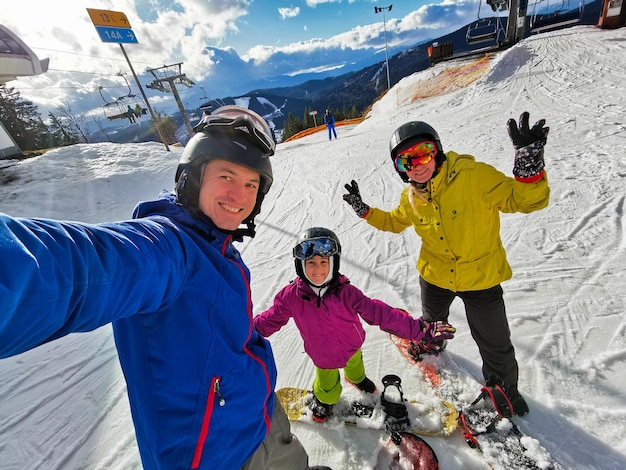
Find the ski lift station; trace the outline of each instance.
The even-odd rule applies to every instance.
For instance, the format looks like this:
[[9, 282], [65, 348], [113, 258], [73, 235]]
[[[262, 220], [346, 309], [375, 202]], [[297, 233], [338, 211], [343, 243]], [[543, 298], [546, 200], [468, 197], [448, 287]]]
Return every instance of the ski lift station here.
[[[48, 70], [49, 60], [48, 58], [40, 60], [30, 48], [13, 32], [4, 26], [0, 24], [0, 85], [21, 77], [38, 75], [44, 73]], [[0, 121], [0, 158], [6, 158], [20, 153], [21, 151], [2, 123]]]
[[457, 50], [454, 54], [452, 41], [435, 42], [427, 49], [431, 65], [440, 61], [464, 55], [486, 52], [508, 47], [531, 35], [581, 24], [595, 24], [601, 28], [618, 27], [626, 23], [626, 1], [622, 0], [584, 0], [479, 0], [476, 19], [467, 25], [465, 32], [465, 48], [455, 44]]

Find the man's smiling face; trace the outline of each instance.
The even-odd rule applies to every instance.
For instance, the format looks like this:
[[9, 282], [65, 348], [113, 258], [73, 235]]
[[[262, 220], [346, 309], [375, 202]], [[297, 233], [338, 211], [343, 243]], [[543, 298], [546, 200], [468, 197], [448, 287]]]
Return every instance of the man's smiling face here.
[[244, 166], [223, 160], [216, 159], [208, 162], [205, 166], [199, 196], [198, 206], [201, 211], [212, 220], [215, 225], [220, 229], [229, 231], [236, 230], [240, 225], [252, 212], [256, 203], [257, 195], [261, 183], [259, 173]]

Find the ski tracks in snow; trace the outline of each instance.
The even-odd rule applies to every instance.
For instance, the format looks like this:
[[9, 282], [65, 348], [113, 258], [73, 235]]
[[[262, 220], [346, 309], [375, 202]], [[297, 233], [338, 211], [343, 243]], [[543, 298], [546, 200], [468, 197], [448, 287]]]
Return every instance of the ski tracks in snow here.
[[[623, 377], [626, 370], [626, 297], [621, 266], [626, 262], [626, 230], [624, 224], [624, 196], [626, 156], [612, 152], [615, 137], [626, 143], [623, 102], [612, 102], [611, 90], [623, 83], [622, 73], [616, 69], [594, 67], [593, 55], [575, 53], [574, 41], [587, 40], [593, 42], [587, 50], [595, 50], [599, 54], [615, 52], [616, 43], [597, 40], [593, 33], [581, 39], [573, 31], [555, 33], [554, 41], [541, 41], [541, 47], [534, 47], [533, 64], [527, 63], [528, 73], [515, 75], [524, 82], [524, 98], [534, 102], [552, 128], [546, 148], [546, 165], [552, 193], [550, 207], [534, 214], [505, 216], [503, 221], [503, 238], [514, 273], [513, 280], [505, 284], [510, 319], [520, 367], [522, 391], [551, 397], [552, 405], [580, 427], [603, 428], [623, 447], [624, 439], [620, 432], [626, 412], [626, 384], [615, 382], [614, 377]], [[606, 100], [587, 107], [582, 94], [590, 92], [589, 87], [601, 87], [607, 90]], [[567, 144], [559, 147], [550, 146], [553, 135]], [[538, 81], [539, 87], [532, 80], [537, 72], [550, 78]], [[626, 55], [621, 47], [615, 59], [624, 63]], [[533, 292], [541, 293], [533, 299]]]

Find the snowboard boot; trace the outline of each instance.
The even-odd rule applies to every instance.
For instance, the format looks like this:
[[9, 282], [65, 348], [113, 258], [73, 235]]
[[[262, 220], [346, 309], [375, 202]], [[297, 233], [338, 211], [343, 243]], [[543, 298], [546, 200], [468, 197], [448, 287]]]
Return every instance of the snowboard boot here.
[[529, 408], [523, 396], [515, 389], [507, 390], [507, 394], [513, 408], [514, 414], [519, 416], [523, 416], [529, 413]]
[[314, 421], [321, 423], [327, 421], [331, 413], [332, 405], [326, 404], [319, 401], [317, 397], [313, 394], [313, 398], [309, 404], [309, 408], [311, 409], [312, 413], [312, 417]]
[[358, 383], [355, 383], [347, 379], [346, 378], [347, 381], [358, 389], [366, 393], [373, 394], [376, 390], [376, 386], [373, 381], [372, 381], [367, 377], [365, 377], [365, 379]]
[[529, 413], [529, 408], [523, 396], [519, 392], [516, 387], [503, 385], [499, 379], [492, 377], [486, 381], [486, 388], [500, 387], [500, 388], [504, 393], [506, 398], [502, 401], [508, 401], [507, 408], [509, 404], [511, 409], [509, 415], [515, 414], [513, 415], [523, 416]]

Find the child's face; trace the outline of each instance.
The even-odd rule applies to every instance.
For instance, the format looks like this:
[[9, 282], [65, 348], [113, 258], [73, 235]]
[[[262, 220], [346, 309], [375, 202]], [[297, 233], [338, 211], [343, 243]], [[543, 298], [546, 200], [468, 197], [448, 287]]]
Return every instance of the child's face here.
[[330, 265], [329, 258], [322, 257], [318, 255], [316, 255], [305, 261], [305, 273], [308, 279], [315, 284], [319, 285], [323, 284], [327, 277], [329, 273], [330, 269]]

